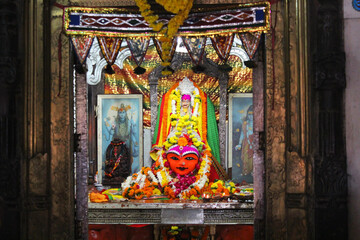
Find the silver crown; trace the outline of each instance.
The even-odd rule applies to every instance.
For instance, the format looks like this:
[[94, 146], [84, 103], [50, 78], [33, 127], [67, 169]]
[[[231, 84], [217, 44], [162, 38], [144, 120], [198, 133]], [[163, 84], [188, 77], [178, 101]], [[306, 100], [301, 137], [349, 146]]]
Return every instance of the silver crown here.
[[188, 79], [190, 78], [184, 77], [184, 79], [180, 81], [179, 86], [180, 87], [178, 87], [181, 93], [181, 95], [187, 94], [189, 95], [193, 95], [192, 93], [195, 89], [195, 87], [193, 83], [194, 82], [192, 82]]

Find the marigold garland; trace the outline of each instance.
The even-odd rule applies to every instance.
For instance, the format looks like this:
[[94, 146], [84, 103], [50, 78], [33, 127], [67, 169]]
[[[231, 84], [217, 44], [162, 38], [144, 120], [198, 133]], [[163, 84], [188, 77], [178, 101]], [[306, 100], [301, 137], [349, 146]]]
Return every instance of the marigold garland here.
[[[198, 171], [193, 172], [187, 176], [171, 176], [175, 174], [170, 168], [166, 155], [163, 151], [158, 158], [151, 170], [149, 167], [143, 167], [139, 173], [128, 177], [122, 184], [122, 190], [123, 188], [122, 196], [131, 199], [141, 199], [143, 198], [161, 194], [161, 190], [169, 198], [173, 199], [179, 197], [183, 199], [196, 199], [201, 197], [204, 188], [207, 186], [209, 179], [211, 163], [211, 151], [205, 150], [199, 163]], [[175, 182], [174, 179], [178, 179]]]
[[171, 53], [172, 41], [178, 31], [179, 28], [187, 17], [193, 5], [193, 0], [156, 0], [157, 3], [164, 7], [166, 11], [176, 14], [173, 18], [172, 17], [166, 27], [162, 22], [158, 22], [159, 16], [154, 14], [155, 13], [151, 10], [151, 6], [147, 0], [135, 0], [136, 3], [140, 10], [141, 14], [144, 18], [149, 24], [153, 31], [158, 32], [162, 35], [159, 39], [162, 49], [161, 57], [162, 59], [162, 65], [166, 67], [162, 72], [163, 75], [169, 75], [173, 73], [168, 68], [171, 64]]

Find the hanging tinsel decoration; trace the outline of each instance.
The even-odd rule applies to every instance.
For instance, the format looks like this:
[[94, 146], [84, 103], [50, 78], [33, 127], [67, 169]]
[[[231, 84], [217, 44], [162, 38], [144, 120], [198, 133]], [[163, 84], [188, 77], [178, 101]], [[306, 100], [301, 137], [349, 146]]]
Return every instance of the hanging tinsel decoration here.
[[[162, 57], [163, 55], [163, 51], [161, 43], [158, 38], [154, 37], [153, 40], [154, 44], [159, 55], [162, 61], [163, 61]], [[175, 37], [172, 39], [172, 43], [169, 55], [170, 55], [170, 59], [172, 59], [175, 53], [176, 48], [177, 44], [177, 38]], [[170, 66], [166, 66], [163, 71], [169, 72], [173, 73], [174, 71]]]
[[90, 36], [72, 36], [71, 38], [70, 36], [70, 41], [72, 44], [72, 46], [77, 57], [76, 59], [75, 57], [75, 70], [80, 74], [84, 74], [85, 72], [84, 68], [83, 66], [90, 49], [92, 45], [93, 41], [94, 38]]
[[216, 52], [222, 63], [223, 64], [218, 67], [221, 69], [229, 73], [232, 69], [232, 67], [226, 63], [230, 54], [230, 53], [234, 39], [235, 34], [231, 34], [229, 35], [222, 35], [214, 36], [210, 38], [212, 43], [212, 45]]
[[105, 72], [109, 74], [113, 74], [115, 73], [111, 66], [113, 65], [115, 61], [117, 56], [122, 42], [122, 38], [108, 37], [98, 37], [100, 47], [105, 59], [106, 59], [107, 65], [105, 69]]
[[194, 73], [200, 73], [204, 71], [205, 69], [204, 67], [200, 65], [203, 56], [205, 51], [206, 41], [206, 37], [182, 37], [183, 42], [194, 65], [192, 69]]
[[149, 45], [150, 39], [146, 38], [130, 38], [132, 39], [127, 38], [126, 40], [131, 54], [133, 59], [135, 62], [137, 66], [134, 70], [134, 73], [138, 75], [140, 75], [146, 72], [146, 69], [141, 67], [140, 65], [141, 65], [143, 61]]
[[244, 63], [247, 67], [252, 68], [256, 67], [256, 65], [254, 61], [253, 60], [255, 54], [258, 48], [261, 38], [262, 32], [247, 32], [243, 33], [240, 33], [238, 34], [240, 39], [241, 39], [243, 46], [250, 59], [249, 61], [245, 61]]

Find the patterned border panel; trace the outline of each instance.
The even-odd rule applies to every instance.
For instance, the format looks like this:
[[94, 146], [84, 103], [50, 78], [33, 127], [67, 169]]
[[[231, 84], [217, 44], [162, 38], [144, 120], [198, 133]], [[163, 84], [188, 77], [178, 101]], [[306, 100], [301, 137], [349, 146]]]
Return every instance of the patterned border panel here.
[[118, 223], [125, 224], [161, 224], [161, 209], [123, 209], [125, 210], [117, 209], [88, 209], [88, 219], [89, 224], [120, 224]]
[[[63, 16], [65, 32], [69, 35], [88, 35], [101, 36], [122, 37], [145, 36], [154, 36], [155, 34], [141, 15], [132, 8], [93, 8], [71, 7], [65, 7]], [[229, 7], [205, 8], [194, 9], [179, 30], [179, 35], [187, 36], [200, 35], [211, 35], [225, 33], [252, 31], [269, 31], [269, 25], [270, 5], [267, 1], [262, 3], [238, 5]], [[169, 22], [172, 15], [164, 15], [159, 14], [159, 20], [165, 23]]]
[[253, 224], [254, 222], [254, 213], [253, 209], [235, 209], [237, 210], [229, 209], [218, 209], [220, 210], [212, 209], [207, 209], [204, 213], [204, 224]]
[[[162, 209], [100, 209], [88, 208], [88, 219], [89, 224], [164, 224], [162, 217]], [[254, 214], [253, 209], [203, 209], [203, 223], [206, 224], [254, 224]], [[177, 220], [177, 224], [193, 224], [194, 222], [185, 217], [182, 221], [178, 216]], [[180, 210], [187, 211], [191, 209], [176, 209], [177, 214]]]

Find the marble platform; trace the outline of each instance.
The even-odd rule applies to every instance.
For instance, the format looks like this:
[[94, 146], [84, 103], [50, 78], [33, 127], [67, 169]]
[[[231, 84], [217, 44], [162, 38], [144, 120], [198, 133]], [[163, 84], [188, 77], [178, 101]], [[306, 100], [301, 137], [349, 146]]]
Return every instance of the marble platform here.
[[124, 202], [108, 203], [88, 203], [88, 223], [91, 224], [205, 224], [209, 225], [234, 224], [254, 224], [253, 202], [242, 202], [234, 200], [211, 202], [204, 202], [200, 200], [192, 201], [186, 200], [133, 200]]

